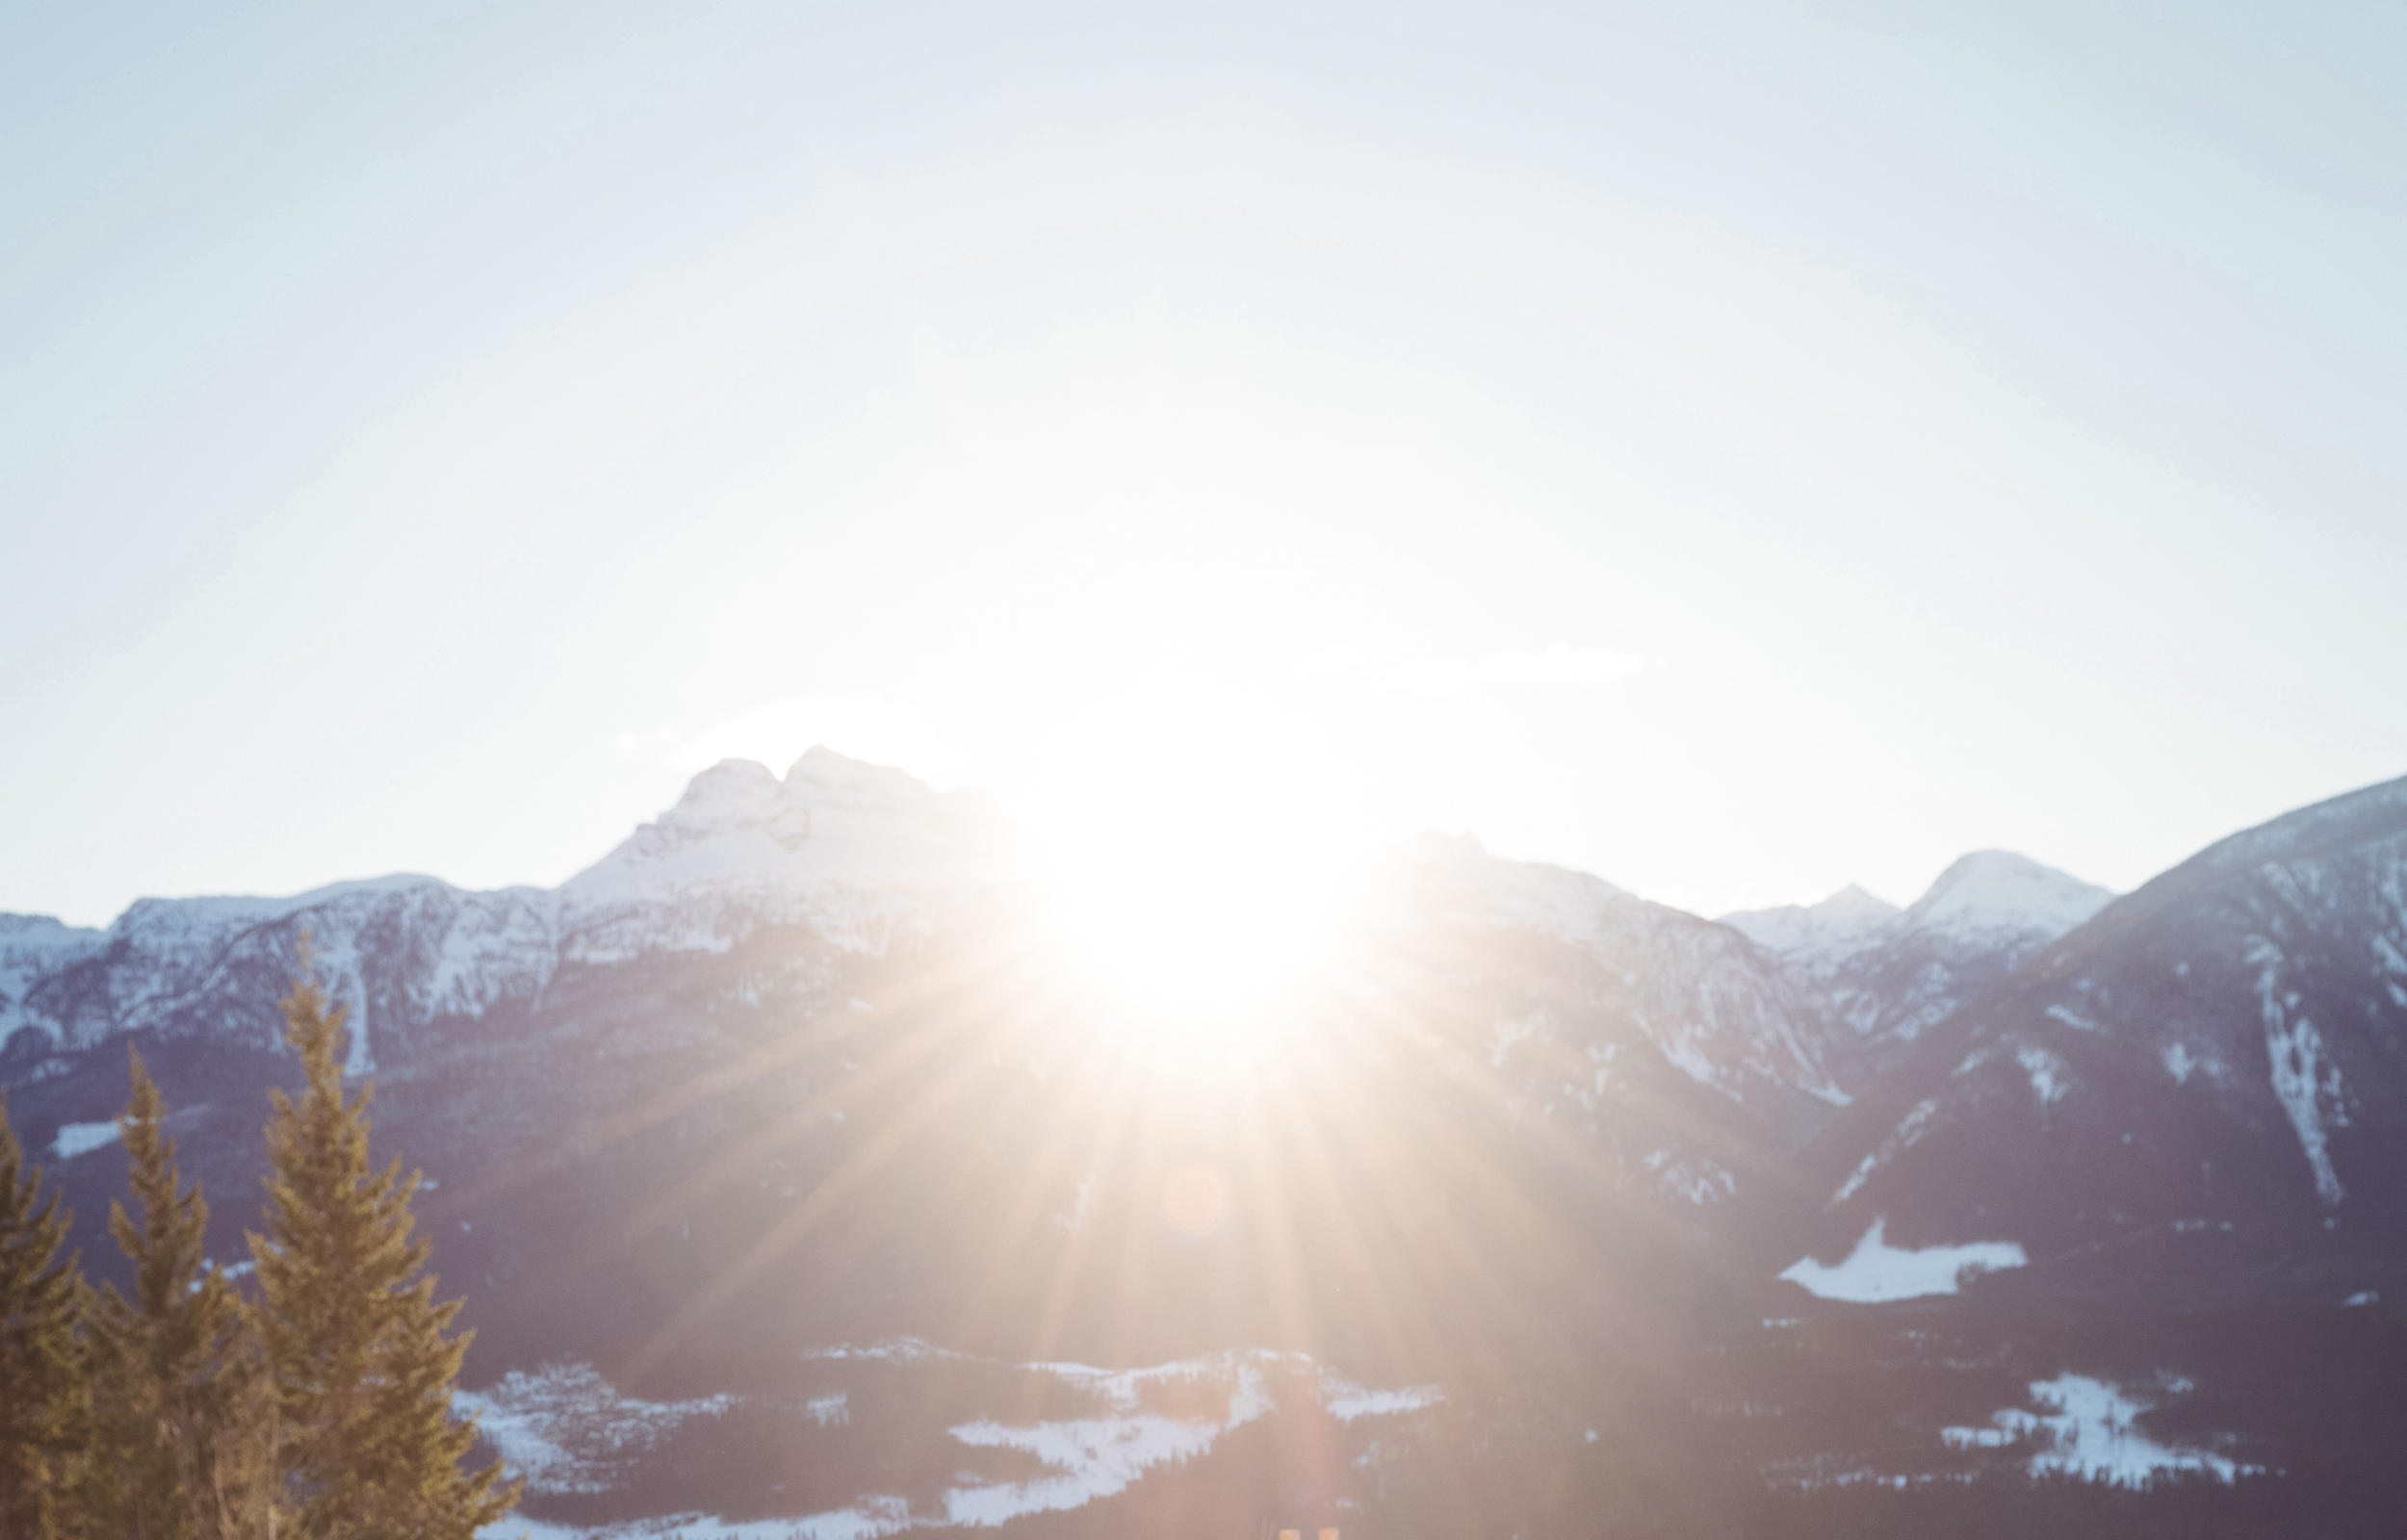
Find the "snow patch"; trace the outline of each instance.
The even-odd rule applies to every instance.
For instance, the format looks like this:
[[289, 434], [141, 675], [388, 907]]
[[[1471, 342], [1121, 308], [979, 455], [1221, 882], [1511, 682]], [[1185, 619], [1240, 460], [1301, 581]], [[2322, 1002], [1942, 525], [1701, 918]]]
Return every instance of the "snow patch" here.
[[655, 1402], [620, 1396], [590, 1364], [554, 1362], [531, 1372], [515, 1370], [487, 1391], [454, 1391], [453, 1409], [472, 1418], [511, 1475], [525, 1477], [530, 1493], [607, 1493], [622, 1468], [693, 1417], [719, 1415], [733, 1404], [725, 1396], [677, 1402]]
[[1152, 1466], [1202, 1455], [1223, 1430], [1223, 1424], [1184, 1421], [1153, 1413], [1115, 1418], [1069, 1420], [1018, 1428], [984, 1420], [951, 1428], [952, 1435], [967, 1446], [1022, 1449], [1061, 1473], [1028, 1481], [947, 1489], [943, 1498], [947, 1525], [995, 1527], [1027, 1514], [1071, 1509], [1124, 1490]]
[[[996, 1527], [1023, 1515], [1071, 1509], [1125, 1490], [1152, 1466], [1204, 1454], [1222, 1433], [1261, 1417], [1273, 1409], [1256, 1355], [1234, 1359], [1224, 1357], [1180, 1363], [1151, 1370], [1110, 1373], [1074, 1364], [1033, 1365], [1101, 1394], [1119, 1409], [1119, 1415], [1054, 1421], [1019, 1427], [985, 1419], [950, 1428], [953, 1438], [972, 1447], [1016, 1449], [1030, 1453], [1059, 1474], [1024, 1481], [952, 1488], [943, 1494], [945, 1522], [950, 1526]], [[1218, 1420], [1178, 1418], [1138, 1409], [1142, 1387], [1150, 1382], [1218, 1377], [1234, 1371], [1226, 1413]]]
[[62, 1161], [71, 1160], [115, 1142], [118, 1140], [119, 1132], [116, 1121], [74, 1123], [61, 1126], [53, 1142], [52, 1148], [55, 1157]]
[[2069, 1073], [2067, 1065], [2060, 1057], [2043, 1048], [2028, 1047], [2018, 1051], [2017, 1060], [2029, 1076], [2032, 1088], [2043, 1110], [2061, 1099], [2068, 1090]]
[[1323, 1406], [1326, 1413], [1341, 1421], [1352, 1422], [1367, 1416], [1400, 1415], [1424, 1409], [1444, 1399], [1441, 1391], [1436, 1385], [1390, 1390], [1370, 1390], [1331, 1375], [1323, 1375]]
[[479, 1540], [871, 1540], [912, 1527], [907, 1501], [896, 1496], [867, 1499], [851, 1508], [807, 1516], [731, 1522], [720, 1517], [697, 1512], [638, 1520], [606, 1527], [553, 1525], [513, 1515], [479, 1531]]
[[[511, 1521], [484, 1531], [484, 1540], [554, 1540], [570, 1533], [614, 1540], [675, 1534], [724, 1540], [868, 1540], [919, 1527], [995, 1527], [1025, 1515], [1068, 1510], [1124, 1490], [1154, 1466], [1203, 1455], [1225, 1433], [1272, 1412], [1271, 1374], [1303, 1377], [1327, 1414], [1341, 1421], [1411, 1413], [1442, 1399], [1436, 1386], [1370, 1390], [1319, 1369], [1307, 1355], [1255, 1349], [1120, 1372], [1066, 1362], [1022, 1366], [1071, 1386], [1096, 1402], [1087, 1415], [1021, 1425], [989, 1416], [955, 1424], [949, 1431], [963, 1446], [1022, 1450], [1050, 1469], [1033, 1479], [987, 1483], [966, 1475], [916, 1517], [902, 1497], [867, 1496], [830, 1513], [733, 1523], [708, 1514], [666, 1516], [569, 1531], [531, 1521]], [[649, 1450], [686, 1417], [724, 1410], [732, 1398], [675, 1403], [645, 1402], [619, 1396], [588, 1366], [573, 1363], [510, 1376], [487, 1392], [456, 1394], [455, 1406], [476, 1416], [511, 1473], [527, 1476], [531, 1492], [608, 1492], [619, 1458]], [[817, 1350], [811, 1358], [905, 1366], [975, 1359], [909, 1338], [868, 1348], [843, 1346]], [[820, 1427], [846, 1428], [851, 1423], [848, 1395], [840, 1391], [807, 1399], [800, 1408]], [[1170, 1415], [1158, 1409], [1166, 1388], [1178, 1404], [1201, 1400], [1205, 1414]]]
[[936, 1347], [917, 1337], [905, 1337], [867, 1347], [841, 1345], [812, 1349], [804, 1356], [814, 1359], [876, 1361], [902, 1364], [948, 1360], [965, 1360], [968, 1355]]
[[1778, 1274], [1821, 1298], [1869, 1303], [1956, 1293], [1967, 1274], [2023, 1267], [2029, 1261], [2021, 1245], [2008, 1242], [1986, 1242], [1911, 1249], [1891, 1247], [1884, 1242], [1885, 1218], [1876, 1218], [1851, 1254], [1836, 1266], [1825, 1266], [1809, 1255]]
[[2323, 1100], [2331, 1102], [2329, 1120], [2334, 1126], [2346, 1126], [2339, 1067], [2325, 1063], [2320, 1034], [2307, 1017], [2290, 1014], [2297, 997], [2279, 991], [2279, 970], [2284, 959], [2278, 948], [2262, 936], [2249, 937], [2247, 960], [2260, 967], [2258, 987], [2274, 1094], [2283, 1106], [2310, 1166], [2319, 1198], [2327, 1206], [2339, 1204], [2345, 1194], [2330, 1157]]
[[1734, 1196], [1736, 1189], [1735, 1176], [1715, 1163], [1702, 1158], [1688, 1162], [1675, 1161], [1668, 1150], [1659, 1149], [1650, 1153], [1642, 1164], [1644, 1170], [1653, 1175], [1660, 1191], [1693, 1204], [1701, 1204]]
[[1942, 1430], [1943, 1441], [1952, 1449], [2004, 1448], [2027, 1441], [2037, 1447], [2028, 1465], [2032, 1476], [2066, 1475], [2135, 1490], [2144, 1488], [2158, 1476], [2172, 1472], [2201, 1472], [2228, 1484], [2240, 1475], [2262, 1473], [2262, 1466], [2242, 1466], [2224, 1456], [2193, 1448], [2161, 1445], [2135, 1428], [2135, 1417], [2153, 1404], [2128, 1396], [2112, 1385], [2088, 1376], [2067, 1374], [2031, 1384], [2028, 1390], [2039, 1412], [2006, 1409], [1994, 1414], [1989, 1427], [1950, 1427]]
[[1861, 1163], [1832, 1199], [1834, 1205], [1844, 1203], [1855, 1194], [1877, 1168], [1904, 1149], [1912, 1146], [1923, 1136], [1926, 1126], [1938, 1110], [1938, 1099], [1933, 1097], [1917, 1104]]
[[832, 1395], [812, 1399], [806, 1402], [806, 1410], [819, 1426], [844, 1426], [850, 1424], [848, 1393], [838, 1392]]

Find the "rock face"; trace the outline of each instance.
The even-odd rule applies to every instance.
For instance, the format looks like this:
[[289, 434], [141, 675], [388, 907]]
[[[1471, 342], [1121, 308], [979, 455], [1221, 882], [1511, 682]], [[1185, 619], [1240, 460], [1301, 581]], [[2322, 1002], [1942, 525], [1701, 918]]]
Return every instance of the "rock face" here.
[[[1814, 1243], [1827, 1259], [1882, 1218], [1892, 1242], [2018, 1242], [2039, 1270], [2098, 1271], [2143, 1253], [2187, 1256], [2172, 1272], [2199, 1287], [2240, 1287], [2236, 1257], [2379, 1256], [2399, 1250], [2407, 1218], [2407, 782], [2394, 782], [2307, 808], [2220, 842], [2101, 911], [1925, 1035], [1908, 1060], [1826, 1134], [1810, 1168], [1825, 1181]], [[2337, 1261], [2309, 1291], [2338, 1289], [2348, 1269]]]

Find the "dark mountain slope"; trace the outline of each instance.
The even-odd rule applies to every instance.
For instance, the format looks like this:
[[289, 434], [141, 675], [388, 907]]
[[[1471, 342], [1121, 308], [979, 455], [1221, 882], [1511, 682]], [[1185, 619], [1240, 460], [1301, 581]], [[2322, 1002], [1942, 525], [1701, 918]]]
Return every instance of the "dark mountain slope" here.
[[1902, 1070], [1849, 1111], [1799, 1164], [1801, 1223], [1782, 1238], [1833, 1260], [1881, 1219], [1893, 1246], [2004, 1240], [2022, 1244], [2036, 1264], [2026, 1281], [2121, 1278], [2125, 1288], [2354, 1292], [2352, 1266], [2407, 1253], [2407, 780], [2336, 798], [2222, 841], [2117, 901], [1928, 1035]]

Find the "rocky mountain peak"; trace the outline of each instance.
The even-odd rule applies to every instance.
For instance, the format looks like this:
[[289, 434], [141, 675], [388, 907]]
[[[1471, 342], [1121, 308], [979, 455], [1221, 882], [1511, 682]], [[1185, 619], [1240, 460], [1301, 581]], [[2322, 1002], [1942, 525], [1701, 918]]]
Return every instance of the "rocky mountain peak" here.
[[1018, 879], [1017, 846], [997, 808], [975, 792], [940, 793], [901, 769], [864, 763], [818, 745], [803, 756], [782, 779], [755, 760], [727, 759], [696, 775], [676, 805], [563, 886], [562, 896], [574, 905], [614, 904], [708, 888], [797, 889], [825, 885], [976, 887]]
[[2012, 852], [1984, 849], [1959, 858], [1898, 918], [1900, 928], [1926, 930], [2042, 932], [2052, 937], [2065, 934], [2099, 911], [2116, 896], [2112, 892]]
[[1776, 953], [1810, 950], [1848, 941], [1890, 920], [1901, 912], [1898, 907], [1852, 884], [1811, 905], [1794, 904], [1723, 914], [1719, 922], [1740, 931], [1759, 947]]

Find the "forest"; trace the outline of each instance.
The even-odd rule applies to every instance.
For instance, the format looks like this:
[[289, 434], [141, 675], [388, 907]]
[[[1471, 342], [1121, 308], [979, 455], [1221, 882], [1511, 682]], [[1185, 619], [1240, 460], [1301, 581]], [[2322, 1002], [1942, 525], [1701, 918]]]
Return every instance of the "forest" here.
[[198, 1183], [183, 1185], [163, 1098], [137, 1050], [129, 1048], [131, 1091], [116, 1126], [126, 1149], [135, 1212], [113, 1202], [109, 1231], [132, 1266], [133, 1287], [91, 1286], [65, 1245], [71, 1218], [26, 1161], [0, 1101], [0, 1535], [9, 1540], [465, 1540], [508, 1511], [518, 1496], [496, 1462], [471, 1474], [460, 1469], [478, 1435], [450, 1405], [468, 1335], [448, 1332], [461, 1303], [436, 1301], [430, 1241], [414, 1235], [410, 1200], [421, 1179], [395, 1157], [378, 1170], [369, 1158], [371, 1081], [347, 1098], [337, 1051], [346, 1016], [306, 971], [283, 1001], [286, 1038], [307, 1075], [298, 1097], [272, 1089], [267, 1202], [246, 1269], [214, 1268], [202, 1248], [210, 1208]]

